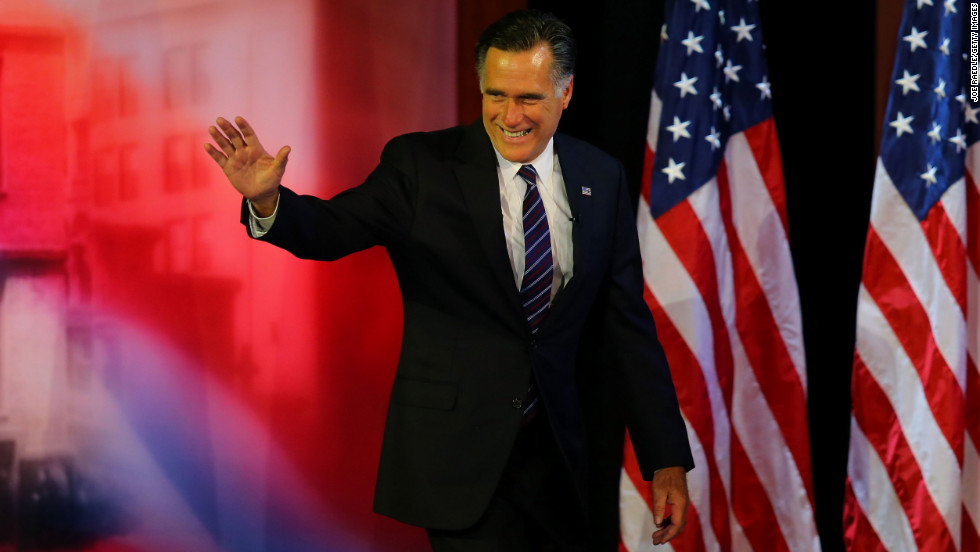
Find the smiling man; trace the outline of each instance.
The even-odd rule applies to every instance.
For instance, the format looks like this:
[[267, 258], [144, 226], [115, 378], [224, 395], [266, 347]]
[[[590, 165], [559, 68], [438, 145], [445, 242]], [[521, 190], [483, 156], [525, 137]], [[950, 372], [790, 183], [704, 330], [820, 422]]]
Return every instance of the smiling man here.
[[[655, 544], [669, 541], [683, 530], [688, 502], [685, 472], [694, 465], [666, 360], [643, 296], [642, 270], [633, 212], [621, 164], [592, 146], [555, 132], [572, 96], [575, 47], [569, 27], [551, 15], [525, 9], [506, 16], [486, 29], [476, 45], [476, 63], [483, 96], [483, 122], [436, 132], [410, 134], [393, 139], [382, 152], [380, 164], [363, 183], [328, 200], [298, 195], [281, 184], [289, 148], [270, 156], [244, 119], [219, 120], [209, 131], [217, 146], [205, 147], [243, 197], [242, 220], [251, 235], [307, 259], [332, 260], [378, 244], [386, 247], [399, 280], [404, 307], [403, 343], [388, 410], [374, 504], [375, 511], [427, 529], [434, 551], [583, 551], [589, 549], [588, 486], [591, 416], [588, 382], [601, 381], [616, 389], [643, 476], [653, 482]], [[581, 345], [602, 346], [602, 367], [579, 361]]]

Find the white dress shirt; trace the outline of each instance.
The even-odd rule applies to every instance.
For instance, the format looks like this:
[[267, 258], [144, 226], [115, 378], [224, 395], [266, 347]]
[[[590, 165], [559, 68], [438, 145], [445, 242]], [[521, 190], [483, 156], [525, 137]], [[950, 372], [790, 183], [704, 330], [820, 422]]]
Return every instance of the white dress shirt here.
[[523, 218], [523, 201], [528, 184], [517, 174], [523, 164], [531, 164], [537, 173], [537, 185], [545, 210], [550, 231], [554, 269], [554, 276], [551, 294], [552, 299], [571, 278], [573, 273], [572, 238], [572, 217], [560, 165], [554, 151], [553, 137], [543, 152], [529, 163], [515, 163], [505, 159], [495, 149], [498, 165], [499, 194], [503, 221], [503, 228], [516, 285], [520, 290], [525, 266], [525, 252]]
[[[533, 166], [537, 174], [537, 185], [546, 213], [551, 239], [554, 267], [554, 276], [551, 294], [552, 299], [573, 276], [572, 217], [560, 165], [556, 156], [552, 137], [542, 153], [528, 164]], [[497, 172], [504, 234], [517, 288], [520, 289], [523, 276], [525, 260], [523, 220], [523, 200], [528, 184], [517, 174], [523, 164], [506, 160], [494, 149], [498, 161]], [[278, 213], [278, 199], [277, 206], [270, 217], [258, 217], [249, 201], [249, 224], [253, 236], [257, 238], [266, 234], [272, 226]]]

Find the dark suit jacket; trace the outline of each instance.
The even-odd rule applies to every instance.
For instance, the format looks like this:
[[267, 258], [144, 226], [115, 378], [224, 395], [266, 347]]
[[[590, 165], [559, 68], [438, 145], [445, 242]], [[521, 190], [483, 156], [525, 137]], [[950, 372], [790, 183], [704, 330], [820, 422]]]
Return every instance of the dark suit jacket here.
[[[608, 377], [623, 381], [621, 403], [643, 474], [648, 480], [656, 469], [669, 466], [694, 466], [667, 365], [645, 302], [636, 227], [622, 167], [616, 160], [585, 143], [559, 133], [554, 140], [575, 222], [573, 230], [574, 276], [556, 298], [538, 333], [532, 336], [521, 306], [504, 240], [495, 154], [480, 120], [470, 126], [397, 137], [386, 145], [379, 165], [363, 183], [326, 201], [282, 188], [276, 222], [263, 239], [304, 258], [330, 260], [379, 244], [386, 247], [398, 278], [404, 306], [403, 341], [387, 416], [374, 504], [377, 512], [414, 525], [443, 529], [462, 529], [474, 523], [484, 511], [500, 477], [521, 422], [521, 405], [532, 370], [553, 430], [580, 489], [585, 489], [587, 443], [580, 392], [576, 383], [576, 358], [580, 340], [596, 337], [613, 355]], [[597, 335], [582, 336], [588, 318], [599, 321]], [[247, 209], [243, 202], [242, 221], [247, 224]]]

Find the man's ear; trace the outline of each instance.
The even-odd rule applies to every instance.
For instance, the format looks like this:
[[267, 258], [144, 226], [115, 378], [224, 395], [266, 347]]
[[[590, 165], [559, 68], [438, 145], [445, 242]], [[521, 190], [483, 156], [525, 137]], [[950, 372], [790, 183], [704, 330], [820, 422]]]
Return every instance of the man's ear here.
[[571, 99], [574, 81], [574, 75], [569, 80], [568, 84], [563, 91], [562, 96], [562, 108], [563, 110], [567, 108]]

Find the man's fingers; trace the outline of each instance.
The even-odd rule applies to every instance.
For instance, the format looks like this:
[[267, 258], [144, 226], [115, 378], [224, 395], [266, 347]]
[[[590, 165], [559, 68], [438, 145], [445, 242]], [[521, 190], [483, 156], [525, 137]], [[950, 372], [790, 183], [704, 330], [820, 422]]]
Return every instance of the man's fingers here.
[[206, 151], [210, 156], [219, 166], [223, 168], [227, 162], [227, 156], [210, 144], [206, 143], [204, 147]]
[[[653, 533], [653, 544], [659, 544], [666, 543], [681, 533], [685, 527], [689, 496], [686, 481], [686, 471], [681, 467], [669, 467], [658, 470], [654, 475], [652, 486], [652, 492], [654, 521], [659, 529]], [[669, 515], [666, 511], [669, 507]]]
[[682, 530], [686, 525], [686, 519], [689, 502], [689, 497], [687, 496], [686, 489], [684, 494], [679, 493], [675, 494], [670, 501], [671, 505], [671, 516], [674, 521], [672, 522]]
[[667, 542], [678, 536], [683, 528], [681, 525], [670, 523], [672, 524], [667, 525], [653, 533], [653, 544], [657, 545], [666, 543]]
[[240, 130], [246, 145], [261, 148], [261, 145], [254, 131], [247, 121], [242, 116], [236, 116], [235, 122]]
[[280, 171], [284, 170], [286, 164], [288, 160], [288, 156], [291, 150], [290, 146], [283, 146], [279, 151], [276, 156], [274, 163], [277, 169]]
[[652, 486], [652, 509], [655, 525], [660, 526], [663, 522], [666, 512], [667, 493], [668, 489], [661, 485], [656, 484], [656, 478], [654, 483]]
[[208, 130], [212, 138], [219, 146], [226, 156], [234, 155], [235, 148], [225, 136], [225, 135], [214, 126], [210, 126]]
[[219, 117], [216, 121], [218, 125], [228, 138], [228, 139], [235, 148], [241, 148], [245, 146], [244, 140], [238, 129], [228, 121], [226, 119]]

